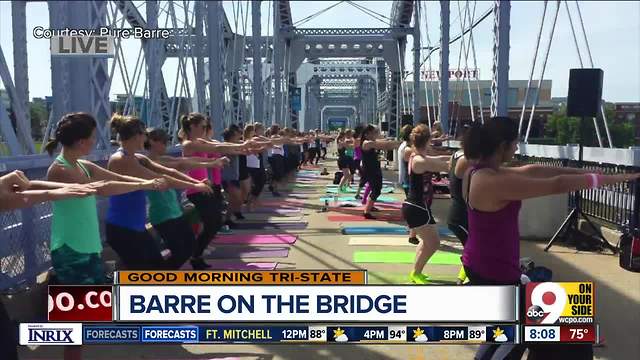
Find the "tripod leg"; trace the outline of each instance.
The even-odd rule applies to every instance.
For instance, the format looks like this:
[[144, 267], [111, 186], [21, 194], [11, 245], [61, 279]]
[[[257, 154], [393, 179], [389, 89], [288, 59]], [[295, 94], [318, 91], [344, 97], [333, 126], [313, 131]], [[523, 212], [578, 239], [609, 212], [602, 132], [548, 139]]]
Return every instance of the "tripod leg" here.
[[576, 209], [572, 209], [571, 211], [565, 219], [562, 224], [550, 240], [546, 246], [544, 250], [546, 252], [553, 244], [559, 237], [563, 236], [566, 231], [567, 226], [568, 226], [576, 215]]
[[602, 245], [610, 250], [615, 253], [617, 253], [617, 249], [606, 240], [603, 235], [601, 230], [596, 227], [588, 216], [586, 216], [581, 210], [579, 216], [583, 218], [586, 221], [593, 231], [598, 238], [598, 239], [602, 244]]

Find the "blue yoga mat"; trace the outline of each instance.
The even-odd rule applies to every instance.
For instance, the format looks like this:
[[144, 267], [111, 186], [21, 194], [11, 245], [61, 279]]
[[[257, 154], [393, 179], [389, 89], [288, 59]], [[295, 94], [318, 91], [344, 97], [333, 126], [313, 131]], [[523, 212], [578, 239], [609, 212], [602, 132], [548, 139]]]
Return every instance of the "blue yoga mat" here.
[[[391, 227], [378, 227], [364, 226], [362, 227], [346, 227], [341, 230], [342, 234], [347, 235], [370, 235], [381, 234], [408, 235], [408, 228], [399, 226]], [[453, 234], [448, 228], [438, 227], [438, 232], [441, 237], [453, 236]]]
[[405, 227], [346, 227], [342, 229], [342, 234], [347, 235], [360, 235], [383, 234], [387, 234], [408, 235], [408, 229]]

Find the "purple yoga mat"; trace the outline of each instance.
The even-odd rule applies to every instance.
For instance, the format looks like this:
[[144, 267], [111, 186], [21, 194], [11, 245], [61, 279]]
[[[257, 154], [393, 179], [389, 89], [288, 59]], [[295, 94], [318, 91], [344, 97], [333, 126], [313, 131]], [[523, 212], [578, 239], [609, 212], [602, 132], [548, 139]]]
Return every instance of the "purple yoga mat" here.
[[307, 226], [307, 222], [299, 222], [297, 223], [242, 223], [238, 225], [238, 230], [250, 230], [271, 229], [305, 229]]
[[215, 250], [211, 254], [203, 256], [206, 259], [221, 259], [244, 258], [283, 258], [288, 256], [289, 251], [289, 247], [277, 247], [255, 246], [226, 246], [222, 247], [215, 247]]
[[[230, 261], [224, 260], [226, 261], [212, 261], [208, 263], [212, 266], [209, 270], [275, 270], [278, 264], [277, 262], [250, 262], [246, 263], [240, 260], [234, 260]], [[179, 270], [192, 270], [191, 266], [188, 262]]]
[[283, 234], [234, 234], [232, 235], [220, 235], [213, 240], [213, 244], [291, 244], [295, 243], [297, 239], [297, 235]]

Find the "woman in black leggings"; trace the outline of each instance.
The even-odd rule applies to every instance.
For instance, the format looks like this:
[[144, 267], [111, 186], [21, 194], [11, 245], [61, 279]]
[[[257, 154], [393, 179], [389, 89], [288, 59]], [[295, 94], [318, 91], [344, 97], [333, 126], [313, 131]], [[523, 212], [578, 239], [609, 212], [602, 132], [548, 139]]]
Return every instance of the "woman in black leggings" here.
[[362, 133], [360, 143], [362, 151], [362, 164], [365, 176], [365, 181], [369, 183], [371, 187], [371, 192], [367, 200], [364, 212], [364, 217], [368, 219], [376, 219], [371, 213], [375, 202], [381, 193], [383, 180], [382, 171], [380, 166], [380, 162], [378, 158], [378, 150], [390, 150], [398, 147], [400, 143], [394, 140], [387, 140], [379, 139], [379, 131], [374, 125], [368, 125]]

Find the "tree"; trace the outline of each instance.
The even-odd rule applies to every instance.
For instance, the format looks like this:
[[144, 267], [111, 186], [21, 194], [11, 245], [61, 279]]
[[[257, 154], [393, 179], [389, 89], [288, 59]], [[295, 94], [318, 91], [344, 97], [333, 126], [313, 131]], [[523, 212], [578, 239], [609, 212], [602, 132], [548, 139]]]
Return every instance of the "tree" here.
[[31, 120], [31, 130], [33, 138], [37, 139], [41, 138], [43, 133], [43, 129], [46, 125], [48, 118], [48, 113], [46, 107], [44, 103], [40, 101], [34, 101], [36, 102], [31, 102], [29, 107]]
[[[570, 117], [566, 116], [566, 107], [562, 106], [557, 112], [550, 116], [545, 129], [545, 136], [553, 138], [556, 145], [576, 144], [580, 141], [581, 119], [577, 117]], [[614, 118], [614, 110], [612, 105], [608, 104], [605, 107], [605, 112], [609, 129], [614, 147], [625, 148], [634, 145], [634, 125], [629, 122], [616, 122]], [[582, 143], [586, 146], [598, 147], [597, 133], [593, 122], [591, 118], [586, 118], [584, 139]], [[600, 115], [597, 122], [604, 145], [607, 144], [606, 134], [601, 117]]]

